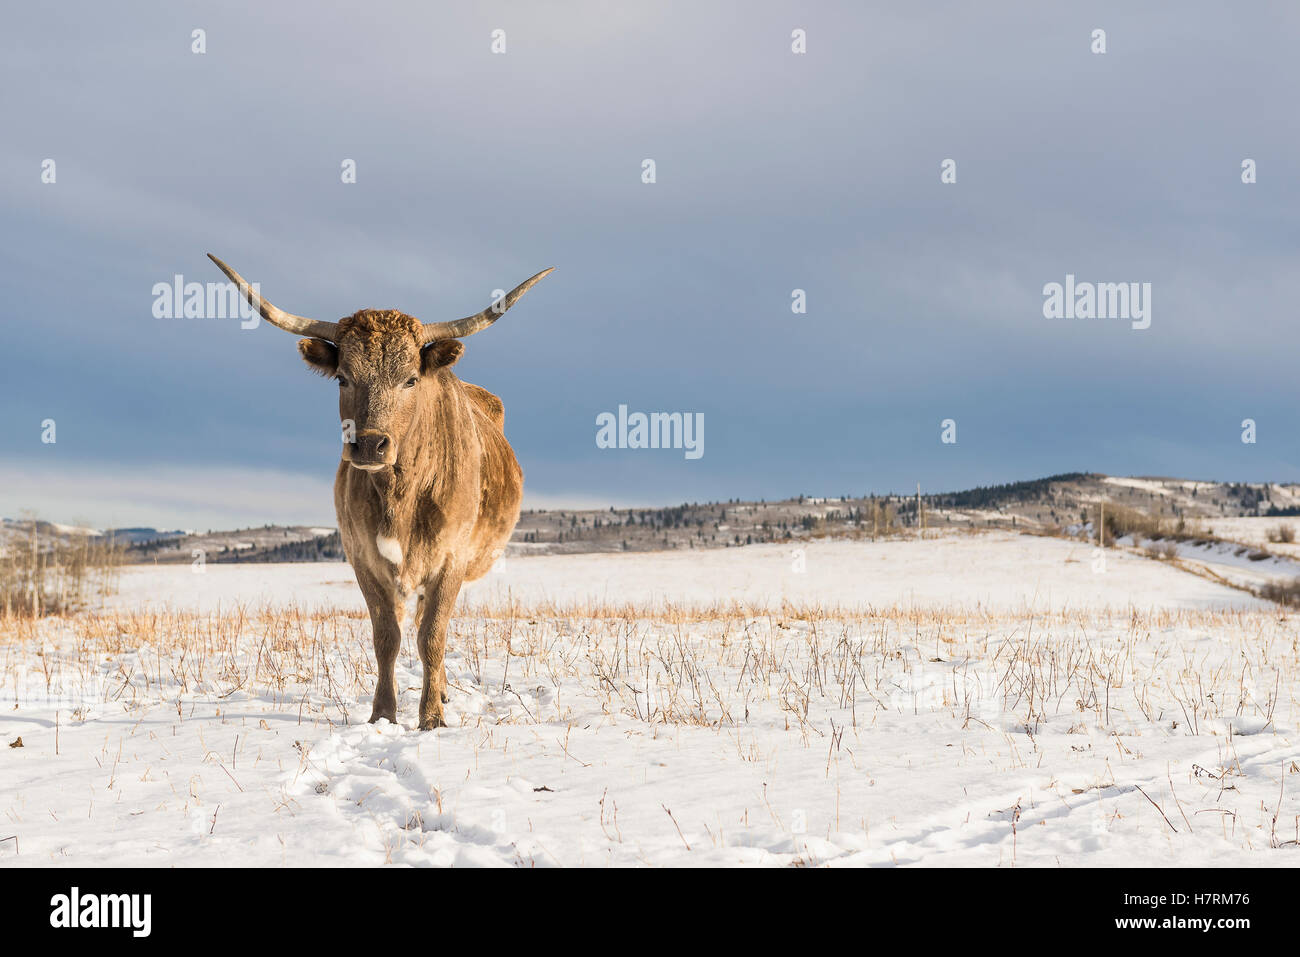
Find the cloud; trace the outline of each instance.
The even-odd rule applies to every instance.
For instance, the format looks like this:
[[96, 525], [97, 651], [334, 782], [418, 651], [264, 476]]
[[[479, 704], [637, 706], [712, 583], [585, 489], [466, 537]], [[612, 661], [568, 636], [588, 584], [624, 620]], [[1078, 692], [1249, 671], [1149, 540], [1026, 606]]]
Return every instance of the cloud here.
[[108, 462], [74, 463], [29, 463], [0, 465], [0, 516], [15, 518], [28, 511], [50, 521], [76, 522], [99, 528], [149, 526], [160, 528], [222, 529], [270, 524], [335, 525], [331, 476], [313, 476], [276, 470], [241, 467], [206, 468], [169, 464], [135, 466]]
[[[151, 526], [156, 528], [223, 529], [274, 524], [336, 527], [333, 501], [333, 475], [313, 475], [279, 470], [238, 467], [204, 468], [171, 464], [133, 466], [109, 462], [77, 463], [73, 464], [29, 462], [0, 465], [0, 517], [19, 518], [34, 512], [37, 518], [58, 522], [79, 522], [95, 528]], [[648, 500], [598, 494], [534, 492], [526, 488], [523, 509], [589, 509], [645, 507]]]
[[[919, 476], [944, 489], [1071, 468], [1170, 473], [1274, 469], [1273, 480], [1298, 479], [1279, 443], [1228, 452], [1219, 443], [1247, 413], [1276, 438], [1300, 428], [1291, 367], [1300, 336], [1290, 318], [1300, 182], [1300, 133], [1287, 122], [1298, 69], [1288, 47], [1300, 10], [1269, 4], [1238, 18], [1214, 2], [1181, 4], [1178, 14], [1130, 3], [998, 5], [940, 4], [937, 12], [854, 3], [657, 3], [379, 5], [365, 15], [319, 3], [230, 4], [133, 12], [102, 5], [24, 7], [6, 20], [0, 55], [41, 94], [5, 98], [0, 166], [0, 282], [8, 317], [0, 444], [52, 469], [50, 479], [5, 492], [7, 509], [70, 496], [60, 511], [141, 515], [154, 505], [183, 524], [329, 519], [329, 496], [281, 496], [295, 481], [327, 482], [338, 439], [328, 385], [305, 377], [288, 336], [266, 328], [154, 320], [148, 311], [154, 282], [220, 279], [203, 254], [217, 252], [286, 310], [331, 319], [364, 307], [399, 307], [429, 321], [466, 316], [541, 267], [560, 267], [501, 323], [471, 341], [456, 371], [506, 400], [508, 434], [540, 502], [657, 502], [908, 487]], [[620, 405], [708, 414], [709, 454], [691, 464], [594, 449], [594, 415]], [[1043, 319], [1040, 289], [1069, 272], [1087, 280], [1152, 282], [1154, 322], [1145, 332]], [[213, 499], [149, 485], [154, 466], [120, 468], [121, 488], [95, 483], [95, 463], [158, 461]], [[43, 418], [57, 418], [63, 482], [33, 438]], [[961, 447], [939, 447], [935, 414], [961, 420]], [[265, 477], [241, 499], [207, 476]], [[1088, 53], [1094, 26], [1108, 29], [1108, 54]], [[808, 54], [790, 54], [792, 27], [808, 30]], [[1258, 160], [1259, 183], [1239, 183], [1242, 158]], [[58, 184], [39, 183], [42, 158], [58, 160]], [[809, 314], [790, 314], [791, 289], [807, 290]], [[193, 27], [207, 29], [208, 53], [189, 53]], [[508, 54], [488, 52], [494, 28], [507, 30]], [[658, 161], [657, 184], [640, 183], [642, 159]], [[957, 160], [957, 183], [939, 183], [940, 162]], [[342, 159], [357, 161], [357, 184], [340, 182]]]

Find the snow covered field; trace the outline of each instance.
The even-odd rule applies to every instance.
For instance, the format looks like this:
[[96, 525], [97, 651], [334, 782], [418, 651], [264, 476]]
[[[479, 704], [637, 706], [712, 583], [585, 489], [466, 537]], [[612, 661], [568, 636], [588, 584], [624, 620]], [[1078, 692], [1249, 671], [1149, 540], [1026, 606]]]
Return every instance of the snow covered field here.
[[[641, 606], [778, 606], [784, 601], [828, 607], [1026, 612], [1121, 609], [1265, 607], [1255, 599], [1123, 551], [1107, 551], [1102, 569], [1094, 570], [1095, 547], [1083, 542], [996, 532], [925, 540], [895, 540], [876, 543], [828, 542], [796, 546], [769, 545], [693, 551], [507, 557], [485, 578], [468, 586], [462, 595], [468, 608], [514, 600], [528, 606], [633, 604]], [[109, 607], [213, 611], [243, 604], [365, 610], [364, 602], [347, 564], [267, 565], [207, 564], [199, 575], [188, 566], [134, 566], [123, 573], [120, 591]]]
[[[1300, 558], [1273, 553], [1292, 546], [1268, 545], [1266, 551], [1234, 541], [1155, 542], [1155, 547], [1172, 551], [1183, 568], [1236, 587], [1256, 593], [1263, 587], [1270, 584], [1289, 584], [1300, 580]], [[1121, 543], [1130, 542], [1127, 536]]]
[[0, 863], [13, 864], [820, 865], [1294, 865], [1300, 862], [1300, 629], [1290, 613], [1165, 563], [1112, 549], [1100, 565], [1087, 544], [995, 533], [875, 544], [842, 542], [674, 553], [515, 557], [468, 591], [449, 638], [449, 729], [413, 731], [421, 668], [409, 638], [399, 659], [400, 725], [365, 725], [374, 678], [365, 609], [345, 564], [129, 568], [107, 609], [73, 618], [0, 624], [0, 744], [0, 789]]

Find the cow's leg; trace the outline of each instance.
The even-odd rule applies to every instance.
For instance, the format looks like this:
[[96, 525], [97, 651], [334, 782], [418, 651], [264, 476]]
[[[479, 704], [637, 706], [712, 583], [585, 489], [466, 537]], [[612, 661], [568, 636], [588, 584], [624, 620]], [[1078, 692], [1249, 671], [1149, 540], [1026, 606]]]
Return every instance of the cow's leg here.
[[[417, 631], [423, 618], [423, 612], [425, 605], [425, 591], [423, 588], [418, 591], [414, 617], [416, 625]], [[441, 695], [441, 700], [444, 704], [448, 702], [449, 698], [445, 689], [445, 665], [444, 668], [444, 686]]]
[[372, 623], [373, 640], [378, 673], [370, 723], [384, 717], [395, 724], [397, 719], [397, 700], [395, 688], [395, 663], [400, 649], [402, 608], [395, 590], [370, 576], [358, 573], [358, 582], [366, 600]]
[[419, 713], [419, 726], [422, 731], [445, 726], [442, 707], [446, 699], [446, 679], [444, 658], [448, 623], [463, 580], [463, 572], [449, 562], [425, 588], [417, 640], [424, 671]]

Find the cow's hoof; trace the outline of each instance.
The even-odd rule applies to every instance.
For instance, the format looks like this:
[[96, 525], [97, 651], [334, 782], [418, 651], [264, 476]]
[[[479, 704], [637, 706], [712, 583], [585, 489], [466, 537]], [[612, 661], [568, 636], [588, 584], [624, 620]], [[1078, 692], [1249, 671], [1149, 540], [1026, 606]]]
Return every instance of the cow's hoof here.
[[446, 727], [446, 723], [442, 715], [435, 715], [430, 717], [422, 719], [419, 725], [419, 730], [424, 731], [434, 730]]
[[386, 719], [391, 723], [396, 724], [396, 709], [384, 709], [374, 708], [369, 719], [369, 723], [375, 723], [381, 719]]
[[449, 702], [449, 695], [444, 690], [441, 694], [441, 700], [444, 704]]

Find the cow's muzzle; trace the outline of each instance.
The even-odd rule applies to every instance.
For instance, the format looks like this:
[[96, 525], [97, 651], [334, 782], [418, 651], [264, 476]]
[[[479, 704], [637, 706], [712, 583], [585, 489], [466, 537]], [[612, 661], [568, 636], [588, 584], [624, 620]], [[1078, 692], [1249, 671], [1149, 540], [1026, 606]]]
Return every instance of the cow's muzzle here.
[[355, 442], [344, 444], [343, 458], [354, 467], [371, 472], [392, 465], [396, 462], [396, 445], [389, 436], [381, 432], [370, 430], [358, 432]]

